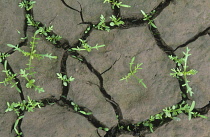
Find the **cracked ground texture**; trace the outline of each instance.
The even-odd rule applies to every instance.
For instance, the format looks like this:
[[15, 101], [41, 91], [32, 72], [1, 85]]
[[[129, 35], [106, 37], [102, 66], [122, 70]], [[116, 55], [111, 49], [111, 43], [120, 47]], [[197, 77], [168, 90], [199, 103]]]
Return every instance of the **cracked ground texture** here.
[[[4, 70], [4, 63], [7, 59], [9, 69], [16, 73], [21, 69], [25, 68], [28, 61], [27, 57], [7, 46], [7, 44], [19, 45], [22, 50], [30, 51], [29, 43], [37, 27], [27, 26], [25, 15], [29, 14], [42, 25], [48, 26], [53, 25], [53, 32], [48, 34], [62, 35], [62, 39], [56, 44], [51, 43], [45, 39], [45, 35], [38, 35], [39, 39], [36, 49], [38, 54], [51, 53], [59, 58], [53, 59], [33, 60], [32, 64], [34, 68], [36, 83], [45, 89], [45, 93], [39, 93], [25, 87], [26, 81], [20, 77], [16, 77], [22, 92], [20, 93], [9, 86], [0, 85], [0, 137], [14, 137], [16, 134], [13, 128], [18, 115], [13, 112], [4, 113], [7, 108], [7, 102], [20, 102], [30, 96], [32, 100], [42, 101], [44, 105], [42, 108], [35, 108], [34, 112], [22, 112], [21, 115], [24, 115], [17, 126], [17, 130], [22, 132], [24, 137], [98, 137], [102, 136], [107, 137], [130, 137], [134, 136], [147, 137], [210, 137], [210, 118], [205, 119], [201, 118], [192, 118], [189, 122], [187, 114], [181, 114], [177, 116], [182, 120], [178, 121], [165, 118], [161, 123], [157, 119], [153, 124], [154, 133], [151, 133], [149, 127], [140, 126], [136, 129], [131, 125], [148, 120], [150, 116], [160, 113], [165, 108], [175, 105], [181, 101], [190, 101], [194, 100], [196, 104], [193, 111], [199, 112], [209, 118], [210, 100], [210, 48], [208, 47], [210, 43], [210, 0], [204, 0], [122, 0], [123, 3], [131, 6], [131, 8], [118, 8], [112, 9], [110, 4], [106, 3], [103, 4], [103, 0], [55, 0], [46, 1], [37, 0], [32, 9], [28, 11], [17, 6], [22, 1], [6, 0], [0, 0], [0, 18], [1, 27], [0, 52], [9, 54], [11, 55], [1, 62], [0, 70]], [[167, 57], [171, 55], [182, 57], [187, 46], [191, 49], [188, 62], [188, 66], [198, 71], [197, 75], [189, 76], [190, 84], [194, 92], [193, 96], [188, 99], [181, 96], [180, 91], [184, 92], [182, 87], [180, 87], [180, 80], [170, 76], [171, 70], [177, 65]], [[119, 27], [111, 27], [110, 32], [94, 29], [93, 25], [98, 23], [101, 14], [105, 16], [107, 23], [110, 21], [109, 16], [114, 15], [122, 18], [125, 24]], [[118, 81], [129, 72], [129, 61], [135, 56], [135, 63], [143, 63], [142, 69], [135, 74], [140, 78], [142, 78], [147, 87], [146, 89], [133, 78], [128, 81]], [[107, 45], [97, 50], [93, 50], [89, 53], [85, 51], [70, 52], [67, 49], [81, 45], [78, 39], [86, 39], [89, 45], [103, 44]], [[153, 18], [157, 28], [153, 28], [144, 21], [140, 9], [149, 14], [152, 10], [156, 10]], [[72, 76], [76, 79], [65, 88], [57, 77], [56, 73], [66, 74], [68, 77]], [[71, 103], [72, 101], [79, 105], [81, 110], [93, 113], [90, 115], [85, 115], [75, 111]], [[2, 71], [0, 74], [0, 81], [4, 81], [5, 75]], [[21, 40], [21, 37], [28, 36], [29, 40]], [[82, 62], [72, 57], [72, 55], [82, 59]], [[84, 33], [90, 25], [91, 31]], [[101, 130], [100, 127], [108, 128], [108, 131]], [[18, 29], [22, 34], [16, 33]], [[125, 128], [119, 129], [119, 125]], [[129, 125], [131, 130], [127, 128]]]

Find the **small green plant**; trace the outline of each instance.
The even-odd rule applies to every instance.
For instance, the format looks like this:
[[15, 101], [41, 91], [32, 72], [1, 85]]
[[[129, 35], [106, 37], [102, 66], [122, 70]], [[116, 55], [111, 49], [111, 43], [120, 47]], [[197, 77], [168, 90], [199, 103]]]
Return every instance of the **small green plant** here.
[[183, 76], [185, 84], [181, 85], [184, 86], [186, 86], [187, 90], [186, 92], [190, 94], [191, 97], [194, 94], [191, 87], [189, 86], [189, 82], [190, 82], [187, 78], [188, 75], [194, 75], [199, 71], [193, 70], [195, 69], [187, 70], [188, 68], [187, 64], [188, 58], [191, 54], [189, 54], [190, 49], [187, 46], [186, 50], [187, 51], [182, 53], [185, 55], [184, 57], [180, 59], [176, 56], [174, 57], [171, 55], [168, 57], [172, 60], [176, 63], [177, 63], [179, 67], [183, 67], [181, 68], [176, 68], [170, 69], [174, 72], [169, 74], [172, 76], [178, 78], [181, 76]]
[[133, 70], [132, 67], [134, 63], [135, 58], [134, 56], [131, 60], [130, 64], [129, 62], [130, 66], [130, 71], [126, 76], [121, 78], [120, 81], [124, 80], [128, 81], [129, 78], [131, 78], [131, 76], [135, 77], [138, 81], [140, 83], [146, 88], [148, 87], [144, 84], [143, 79], [140, 79], [134, 74], [138, 72], [136, 71], [143, 68], [140, 68], [140, 66], [144, 63], [137, 64], [134, 68]]
[[15, 87], [18, 92], [22, 92], [21, 91], [17, 86], [18, 82], [14, 82], [15, 78], [15, 77], [18, 75], [13, 73], [8, 69], [7, 68], [7, 60], [5, 60], [4, 65], [4, 70], [1, 71], [4, 72], [6, 75], [6, 79], [5, 77], [4, 81], [0, 82], [1, 84], [2, 82], [5, 86], [10, 85], [11, 85], [11, 88]]
[[152, 22], [155, 22], [151, 19], [153, 14], [155, 13], [155, 11], [154, 9], [151, 13], [150, 11], [150, 14], [146, 14], [142, 9], [141, 12], [143, 14], [144, 18], [143, 20], [147, 20], [149, 25], [150, 25], [155, 28], [157, 28], [155, 24]]
[[43, 88], [39, 86], [37, 86], [33, 83], [35, 83], [35, 79], [30, 79], [29, 80], [28, 75], [30, 75], [30, 73], [26, 73], [26, 70], [20, 69], [20, 76], [26, 79], [27, 80], [26, 87], [27, 88], [35, 88], [35, 92], [36, 91], [40, 92], [38, 93], [45, 92]]
[[57, 44], [57, 41], [59, 41], [63, 38], [61, 36], [57, 35], [52, 34], [54, 35], [46, 37], [46, 39], [54, 44]]
[[88, 112], [82, 111], [78, 105], [76, 103], [72, 102], [71, 103], [71, 104], [74, 108], [75, 111], [80, 113], [84, 115], [91, 115], [92, 113], [93, 112]]
[[109, 32], [110, 31], [110, 27], [108, 26], [106, 26], [105, 19], [105, 18], [102, 14], [100, 17], [100, 21], [97, 25], [93, 25], [93, 27], [99, 30], [105, 30]]
[[67, 84], [73, 81], [74, 81], [75, 77], [74, 79], [71, 75], [68, 79], [66, 75], [62, 75], [61, 73], [56, 73], [59, 79], [61, 79], [63, 81], [63, 85], [66, 86], [67, 86]]
[[19, 122], [24, 116], [19, 116], [15, 122], [14, 127], [14, 129], [17, 135], [17, 137], [21, 137], [22, 133], [23, 132], [19, 132], [17, 128], [17, 126]]
[[8, 108], [4, 111], [6, 112], [11, 111], [14, 111], [17, 115], [18, 117], [21, 111], [24, 111], [33, 112], [35, 107], [42, 108], [40, 107], [44, 104], [43, 103], [33, 100], [32, 101], [28, 95], [28, 101], [27, 103], [24, 99], [22, 102], [16, 102], [18, 103], [14, 102], [10, 104], [8, 101], [7, 104]]
[[118, 2], [115, 0], [104, 0], [103, 4], [104, 3], [106, 3], [107, 2], [112, 4], [112, 9], [114, 9], [115, 5], [117, 8], [124, 7], [128, 7], [126, 8], [130, 7], [131, 7], [131, 6], [123, 4], [121, 3], [123, 2]]
[[146, 120], [148, 121], [145, 121], [144, 120], [143, 125], [149, 127], [151, 132], [155, 132], [153, 130], [153, 125], [150, 120]]
[[165, 117], [168, 117], [173, 119], [177, 121], [180, 121], [180, 118], [176, 117], [178, 115], [182, 113], [188, 113], [188, 118], [190, 121], [193, 115], [193, 117], [197, 117], [208, 118], [204, 116], [199, 114], [198, 112], [193, 112], [193, 110], [195, 106], [195, 101], [192, 102], [191, 106], [190, 106], [186, 103], [183, 101], [182, 103], [178, 105], [174, 105], [171, 107], [170, 107], [163, 109], [164, 114], [165, 112]]
[[38, 22], [34, 21], [33, 17], [29, 14], [26, 14], [27, 21], [27, 25], [36, 27], [37, 29], [38, 27], [40, 23], [41, 22]]
[[32, 41], [30, 43], [31, 47], [30, 45], [31, 51], [29, 52], [27, 52], [21, 49], [20, 49], [18, 45], [15, 46], [11, 44], [8, 44], [6, 45], [12, 48], [14, 48], [14, 50], [16, 50], [20, 52], [25, 56], [29, 56], [29, 63], [25, 65], [29, 65], [28, 66], [27, 70], [29, 70], [34, 67], [31, 67], [32, 63], [32, 60], [35, 58], [40, 59], [44, 59], [42, 58], [46, 57], [50, 59], [57, 59], [57, 56], [53, 56], [50, 54], [36, 54], [36, 52], [35, 48], [37, 44], [36, 40], [39, 40], [39, 38], [36, 38], [36, 36], [40, 31], [41, 30], [37, 30], [34, 34], [33, 38], [32, 36]]
[[[39, 86], [37, 86], [34, 84], [36, 79], [27, 77], [30, 76], [34, 77], [35, 72], [32, 71], [32, 60], [35, 58], [39, 59], [39, 60], [44, 58], [46, 57], [50, 59], [57, 59], [57, 56], [51, 56], [53, 55], [46, 53], [48, 54], [37, 54], [35, 49], [37, 44], [36, 40], [39, 40], [39, 38], [36, 38], [36, 36], [39, 32], [40, 34], [40, 30], [37, 30], [34, 34], [33, 38], [32, 36], [32, 41], [30, 43], [30, 52], [25, 51], [18, 47], [20, 46], [17, 45], [15, 46], [11, 44], [8, 44], [6, 45], [12, 48], [16, 51], [17, 51], [21, 52], [24, 56], [29, 57], [29, 61], [28, 64], [26, 64], [28, 67], [24, 69], [20, 69], [19, 75], [17, 76], [20, 76], [26, 79], [27, 80], [26, 87], [27, 88], [35, 88], [35, 91], [42, 92], [44, 92], [44, 89]], [[13, 87], [14, 85], [18, 83], [12, 83], [12, 79], [13, 79], [18, 75], [16, 74], [11, 74], [6, 68], [6, 64], [8, 63], [5, 63], [5, 68], [4, 72], [6, 73], [7, 77], [4, 82], [4, 83], [10, 81], [10, 85], [11, 83]], [[16, 88], [20, 93], [20, 90], [16, 87]], [[28, 74], [26, 71], [26, 70], [30, 72]]]
[[117, 17], [113, 15], [109, 18], [111, 18], [112, 22], [110, 22], [110, 26], [116, 26], [114, 25], [119, 26], [124, 24], [124, 22], [120, 19], [122, 18], [117, 18]]
[[37, 2], [35, 1], [31, 1], [33, 0], [27, 1], [29, 0], [23, 0], [20, 4], [19, 2], [19, 7], [22, 8], [24, 8], [28, 11], [33, 8], [33, 5]]
[[11, 56], [9, 54], [1, 53], [0, 51], [0, 62], [2, 62], [6, 57]]
[[47, 37], [49, 35], [47, 33], [51, 32], [53, 30], [53, 26], [48, 26], [50, 27], [39, 27], [39, 31], [38, 29], [39, 33], [40, 34], [41, 34]]
[[16, 102], [18, 103], [14, 102], [10, 104], [8, 101], [7, 104], [8, 108], [4, 111], [6, 112], [13, 111], [17, 114], [18, 117], [17, 120], [16, 120], [14, 125], [14, 129], [17, 135], [17, 137], [21, 137], [22, 133], [23, 132], [19, 132], [17, 128], [17, 126], [19, 122], [24, 116], [22, 115], [20, 115], [21, 110], [23, 113], [24, 111], [33, 112], [35, 107], [42, 108], [40, 107], [44, 104], [43, 103], [35, 101], [36, 100], [31, 100], [29, 96], [28, 97], [28, 101], [27, 103], [24, 99], [22, 102]]
[[73, 55], [70, 57], [80, 60], [78, 61], [83, 61], [83, 59]]
[[104, 45], [100, 45], [96, 44], [96, 46], [92, 47], [86, 42], [86, 40], [79, 39], [81, 43], [83, 48], [78, 47], [76, 48], [72, 48], [68, 51], [75, 50], [79, 51], [86, 50], [87, 52], [91, 52], [93, 48], [94, 49], [98, 49], [97, 50], [100, 48], [106, 46]]

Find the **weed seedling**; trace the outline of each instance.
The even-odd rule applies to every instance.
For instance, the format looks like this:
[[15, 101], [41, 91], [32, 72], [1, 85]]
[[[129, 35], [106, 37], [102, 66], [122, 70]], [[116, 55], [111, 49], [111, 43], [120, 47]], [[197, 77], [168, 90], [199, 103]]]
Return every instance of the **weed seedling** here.
[[29, 96], [28, 97], [28, 101], [27, 103], [24, 99], [22, 102], [16, 102], [18, 103], [14, 102], [10, 104], [8, 101], [7, 104], [8, 108], [4, 111], [6, 112], [10, 111], [14, 111], [17, 115], [18, 117], [20, 113], [20, 111], [24, 111], [33, 112], [35, 107], [42, 108], [40, 107], [44, 104], [43, 103], [35, 101], [36, 100], [31, 100]]
[[57, 35], [52, 34], [54, 35], [46, 37], [46, 39], [54, 44], [57, 44], [57, 41], [59, 41], [63, 38], [61, 36]]
[[22, 133], [23, 132], [19, 132], [17, 128], [17, 126], [19, 122], [24, 116], [19, 116], [15, 122], [14, 127], [14, 129], [17, 135], [17, 137], [21, 137]]
[[14, 125], [14, 129], [17, 135], [17, 137], [21, 137], [22, 133], [23, 132], [19, 132], [17, 129], [17, 126], [19, 122], [24, 116], [19, 114], [21, 113], [19, 112], [24, 111], [33, 112], [35, 107], [42, 108], [40, 107], [44, 104], [43, 103], [35, 101], [36, 100], [31, 100], [29, 96], [28, 97], [28, 101], [27, 103], [24, 99], [22, 102], [18, 102], [16, 103], [14, 102], [10, 104], [8, 101], [7, 104], [8, 108], [4, 111], [6, 112], [10, 111], [14, 111], [17, 115], [18, 116], [17, 120], [16, 120]]
[[31, 1], [25, 0], [23, 0], [20, 4], [19, 2], [19, 7], [22, 8], [24, 8], [28, 11], [33, 8], [33, 6], [36, 2], [37, 1], [33, 1], [29, 0]]
[[39, 33], [45, 35], [43, 36], [48, 36], [47, 32], [48, 33], [51, 32], [53, 30], [53, 26], [49, 26], [51, 27], [40, 27], [39, 29]]
[[80, 113], [84, 115], [91, 115], [92, 113], [93, 112], [88, 112], [82, 111], [78, 105], [76, 103], [72, 102], [71, 103], [71, 104], [74, 108], [75, 111]]
[[33, 17], [29, 14], [26, 14], [27, 21], [27, 25], [37, 27], [38, 29], [38, 27], [40, 23], [41, 22], [38, 22], [34, 21]]
[[102, 14], [100, 17], [100, 21], [97, 25], [93, 25], [93, 27], [99, 30], [105, 30], [109, 32], [110, 31], [110, 27], [108, 26], [106, 26], [105, 22], [105, 18]]
[[153, 14], [155, 13], [155, 11], [154, 9], [151, 13], [150, 11], [150, 14], [146, 14], [142, 9], [141, 12], [143, 14], [144, 18], [143, 20], [147, 20], [149, 25], [150, 25], [155, 28], [157, 28], [155, 24], [152, 22], [155, 22], [151, 19]]
[[113, 15], [109, 18], [111, 18], [112, 22], [110, 22], [110, 26], [119, 26], [124, 24], [124, 22], [120, 19], [122, 18], [118, 18], [117, 20], [116, 16]]
[[18, 75], [13, 73], [8, 69], [7, 68], [7, 60], [5, 60], [4, 65], [4, 70], [1, 71], [4, 72], [6, 75], [6, 79], [5, 77], [4, 81], [0, 82], [1, 84], [2, 82], [5, 86], [10, 85], [11, 85], [11, 88], [15, 87], [18, 92], [20, 93], [21, 91], [17, 86], [18, 82], [13, 82], [15, 78], [15, 77]]
[[120, 81], [124, 80], [128, 81], [129, 78], [131, 78], [131, 76], [134, 76], [138, 81], [140, 83], [146, 88], [148, 87], [144, 84], [143, 79], [140, 79], [134, 74], [138, 72], [136, 71], [143, 68], [140, 68], [140, 66], [144, 63], [137, 64], [134, 68], [133, 70], [132, 67], [134, 63], [135, 58], [134, 56], [131, 60], [130, 64], [129, 62], [130, 66], [130, 71], [126, 76], [121, 78]]
[[75, 77], [74, 79], [71, 75], [68, 79], [66, 75], [62, 75], [61, 73], [56, 73], [59, 79], [61, 79], [63, 81], [63, 85], [66, 86], [67, 86], [67, 84], [73, 81], [74, 81]]
[[186, 50], [187, 51], [182, 53], [186, 56], [182, 57], [184, 58], [178, 59], [178, 57], [174, 57], [171, 55], [168, 57], [172, 60], [176, 63], [177, 63], [180, 68], [182, 65], [182, 69], [178, 68], [176, 68], [170, 69], [174, 72], [169, 74], [172, 76], [178, 78], [181, 76], [183, 76], [185, 84], [181, 85], [184, 86], [186, 86], [187, 90], [187, 93], [189, 93], [191, 97], [194, 94], [191, 87], [189, 86], [189, 82], [191, 82], [187, 79], [187, 75], [194, 75], [199, 71], [197, 71], [193, 69], [192, 69], [188, 71], [187, 68], [188, 68], [187, 64], [188, 58], [191, 54], [189, 54], [190, 49], [187, 46]]
[[148, 121], [143, 122], [143, 125], [149, 127], [151, 132], [155, 132], [153, 130], [153, 125], [150, 120], [146, 120]]
[[104, 3], [106, 3], [107, 2], [112, 4], [112, 8], [113, 10], [115, 6], [118, 8], [123, 7], [127, 7], [125, 8], [131, 7], [131, 6], [123, 4], [121, 3], [123, 2], [118, 2], [115, 0], [104, 0], [103, 4]]
[[37, 86], [33, 83], [35, 83], [35, 79], [30, 79], [29, 80], [28, 75], [30, 75], [30, 73], [26, 73], [26, 70], [20, 69], [20, 76], [26, 79], [27, 80], [26, 87], [27, 88], [35, 88], [35, 92], [36, 91], [40, 92], [38, 93], [45, 92], [43, 88], [39, 86]]
[[75, 50], [79, 51], [86, 50], [87, 52], [91, 52], [93, 48], [94, 49], [98, 49], [97, 50], [100, 48], [106, 46], [104, 45], [100, 45], [96, 44], [96, 46], [92, 47], [88, 44], [85, 40], [79, 39], [81, 43], [83, 48], [78, 48], [80, 47], [74, 48], [72, 48], [68, 51]]
[[[51, 56], [53, 55], [46, 53], [48, 54], [37, 54], [35, 49], [37, 44], [36, 40], [39, 40], [39, 38], [36, 38], [36, 35], [41, 31], [40, 29], [35, 32], [33, 38], [32, 36], [32, 41], [30, 43], [30, 52], [25, 51], [18, 47], [20, 46], [17, 45], [15, 46], [11, 44], [8, 44], [6, 45], [12, 48], [17, 51], [21, 52], [24, 56], [29, 57], [29, 61], [28, 64], [25, 64], [29, 67], [28, 68], [22, 69], [21, 68], [18, 76], [20, 76], [26, 79], [27, 80], [26, 87], [27, 88], [35, 88], [35, 91], [42, 92], [44, 92], [44, 89], [39, 86], [37, 86], [34, 84], [36, 79], [27, 77], [30, 76], [34, 77], [35, 72], [32, 71], [32, 60], [35, 58], [39, 59], [38, 60], [42, 59], [46, 57], [50, 59], [57, 59], [57, 56]], [[10, 74], [10, 72], [9, 71], [5, 69], [5, 70], [7, 77], [6, 81], [5, 82], [9, 81], [7, 80], [11, 81], [11, 77], [13, 80], [16, 75], [17, 77], [17, 74]], [[20, 91], [16, 86], [16, 88], [20, 93]], [[26, 71], [26, 70], [30, 72], [28, 74]], [[14, 83], [9, 83], [12, 84], [14, 87]], [[51, 27], [46, 30], [53, 28]], [[6, 69], [6, 65], [5, 63], [5, 67]]]
[[1, 53], [0, 51], [0, 62], [2, 62], [6, 57], [11, 56], [9, 54]]

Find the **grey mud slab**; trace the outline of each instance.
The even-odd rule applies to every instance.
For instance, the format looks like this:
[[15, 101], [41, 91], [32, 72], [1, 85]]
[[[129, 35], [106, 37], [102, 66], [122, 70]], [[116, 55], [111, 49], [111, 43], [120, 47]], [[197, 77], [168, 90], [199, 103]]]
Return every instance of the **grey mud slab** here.
[[[53, 32], [48, 35], [59, 35], [63, 37], [56, 45], [46, 40], [44, 35], [37, 35], [36, 52], [40, 54], [50, 53], [58, 59], [50, 59], [47, 58], [40, 60], [33, 59], [32, 64], [35, 73], [36, 84], [44, 89], [45, 93], [39, 93], [25, 86], [27, 82], [24, 78], [16, 76], [16, 79], [21, 87], [22, 94], [14, 88], [10, 88], [11, 85], [0, 84], [0, 137], [17, 137], [13, 126], [18, 116], [13, 112], [4, 112], [7, 108], [7, 102], [21, 102], [29, 96], [32, 100], [42, 101], [44, 105], [40, 108], [35, 108], [33, 112], [22, 112], [23, 118], [17, 126], [17, 130], [22, 132], [24, 137], [130, 137], [134, 136], [145, 137], [210, 137], [210, 114], [208, 111], [210, 108], [209, 100], [210, 102], [210, 38], [210, 0], [169, 0], [122, 0], [123, 4], [131, 5], [131, 8], [120, 8], [114, 7], [118, 10], [113, 10], [110, 4], [102, 2], [104, 0], [51, 0], [49, 1], [37, 0], [32, 9], [28, 11], [18, 6], [21, 1], [5, 0], [0, 0], [0, 34], [0, 53], [6, 53], [11, 54], [0, 64], [0, 81], [4, 81], [6, 76], [4, 72], [4, 62], [7, 61], [12, 71], [16, 73], [27, 67], [29, 58], [7, 46], [7, 44], [19, 45], [22, 50], [30, 52], [30, 42], [34, 33], [39, 28], [27, 25], [25, 14], [31, 14], [35, 20], [48, 27], [53, 24]], [[189, 76], [190, 85], [194, 93], [187, 101], [196, 101], [195, 110], [200, 110], [205, 107], [205, 115], [208, 119], [198, 118], [194, 118], [189, 121], [187, 114], [181, 114], [177, 116], [181, 121], [167, 119], [161, 124], [154, 123], [154, 132], [150, 132], [149, 127], [143, 127], [130, 131], [129, 126], [148, 120], [153, 115], [160, 113], [164, 108], [173, 106], [182, 101], [180, 81], [170, 75], [171, 69], [176, 67], [176, 64], [168, 58], [168, 55], [175, 55], [182, 57], [186, 47], [190, 47], [190, 56], [188, 62], [189, 69], [194, 69], [199, 72], [193, 76]], [[126, 23], [118, 27], [111, 27], [110, 32], [94, 29], [92, 27], [98, 23], [102, 14], [106, 19], [106, 23], [108, 26], [111, 20], [109, 17], [113, 15], [119, 16]], [[129, 64], [133, 56], [135, 59], [134, 63], [143, 63], [142, 68], [136, 74], [137, 77], [141, 78], [148, 88], [145, 88], [134, 78], [129, 79], [128, 82], [119, 80], [124, 76], [129, 73]], [[79, 39], [87, 40], [88, 44], [92, 46], [105, 44], [106, 46], [97, 50], [93, 49], [91, 52], [83, 51], [71, 52], [67, 50], [73, 47], [81, 46]], [[140, 9], [149, 14], [152, 10], [156, 10], [153, 20], [158, 29], [153, 28], [144, 21]], [[63, 86], [61, 80], [57, 78], [56, 73], [61, 73], [76, 78], [67, 87]], [[72, 102], [76, 103], [82, 112], [91, 112], [91, 115], [85, 115], [75, 110]], [[91, 31], [85, 34], [85, 30], [91, 26]], [[108, 131], [101, 130], [100, 126], [110, 130]], [[20, 39], [27, 36], [28, 40]], [[123, 125], [125, 128], [118, 128]]]

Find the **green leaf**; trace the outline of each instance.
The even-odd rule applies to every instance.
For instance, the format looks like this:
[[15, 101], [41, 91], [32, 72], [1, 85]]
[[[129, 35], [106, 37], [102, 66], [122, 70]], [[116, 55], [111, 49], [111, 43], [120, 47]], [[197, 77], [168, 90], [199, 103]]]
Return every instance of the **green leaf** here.
[[190, 113], [194, 108], [195, 106], [195, 101], [193, 101], [189, 110]]
[[63, 81], [63, 85], [66, 86], [67, 86], [67, 82]]
[[85, 115], [91, 115], [92, 113], [91, 112], [79, 111], [81, 113]]
[[116, 24], [114, 22], [110, 22], [110, 26], [114, 26]]

